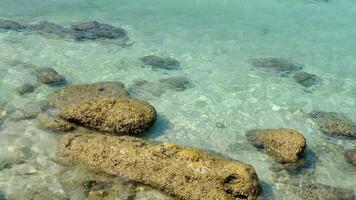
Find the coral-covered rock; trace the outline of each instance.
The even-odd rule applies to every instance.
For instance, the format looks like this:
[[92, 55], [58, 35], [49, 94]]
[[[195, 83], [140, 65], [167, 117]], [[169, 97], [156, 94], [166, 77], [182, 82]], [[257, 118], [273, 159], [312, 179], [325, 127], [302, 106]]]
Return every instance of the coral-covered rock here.
[[257, 199], [261, 192], [261, 188], [255, 170], [250, 166], [241, 162], [228, 159], [227, 158], [209, 154], [193, 148], [179, 146], [174, 144], [149, 142], [139, 138], [124, 136], [123, 137], [95, 134], [67, 134], [62, 137], [57, 150], [57, 161], [66, 164], [78, 164], [88, 168], [114, 175], [120, 176], [126, 179], [143, 183], [185, 200], [214, 200]]
[[267, 153], [275, 158], [278, 162], [285, 163], [296, 163], [300, 161], [303, 157], [303, 153], [306, 146], [306, 141], [303, 135], [297, 131], [292, 129], [254, 129], [256, 130], [251, 130], [247, 132], [246, 136], [249, 142], [251, 142], [255, 147], [264, 149]]
[[153, 106], [146, 102], [144, 102], [134, 98], [122, 97], [106, 97], [102, 96], [90, 101], [84, 101], [64, 107], [60, 110], [60, 117], [69, 121], [88, 127], [97, 129], [101, 131], [119, 134], [138, 134], [143, 132], [152, 126], [156, 119], [156, 112]]

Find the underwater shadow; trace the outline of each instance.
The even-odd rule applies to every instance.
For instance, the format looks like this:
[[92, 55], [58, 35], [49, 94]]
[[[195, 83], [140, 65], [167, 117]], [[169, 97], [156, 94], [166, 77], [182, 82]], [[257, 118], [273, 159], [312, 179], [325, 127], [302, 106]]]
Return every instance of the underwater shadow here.
[[158, 114], [157, 117], [155, 124], [147, 131], [141, 136], [147, 139], [154, 139], [162, 135], [164, 135], [165, 132], [172, 127], [172, 125], [169, 121], [169, 119], [165, 116], [161, 114]]

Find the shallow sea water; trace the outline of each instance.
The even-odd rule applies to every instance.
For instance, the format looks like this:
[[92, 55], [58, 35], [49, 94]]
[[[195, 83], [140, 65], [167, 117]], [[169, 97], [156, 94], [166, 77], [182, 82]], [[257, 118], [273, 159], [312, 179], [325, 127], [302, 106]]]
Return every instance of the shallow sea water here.
[[[187, 76], [195, 86], [184, 91], [167, 90], [159, 97], [147, 93], [140, 96], [155, 106], [159, 114], [158, 122], [145, 136], [151, 139], [173, 142], [216, 152], [252, 165], [263, 183], [265, 199], [298, 199], [285, 183], [302, 181], [315, 182], [356, 190], [356, 170], [344, 160], [343, 149], [355, 147], [355, 141], [331, 138], [322, 134], [314, 123], [303, 115], [312, 110], [332, 111], [344, 113], [356, 122], [356, 23], [356, 4], [354, 0], [333, 0], [329, 2], [308, 0], [257, 0], [253, 1], [233, 0], [192, 0], [188, 1], [168, 0], [47, 0], [0, 0], [0, 18], [29, 23], [33, 23], [45, 20], [68, 26], [73, 22], [94, 20], [126, 29], [132, 42], [131, 46], [123, 47], [112, 41], [88, 41], [82, 42], [42, 35], [0, 31], [0, 105], [7, 104], [17, 108], [28, 102], [46, 99], [56, 88], [41, 85], [34, 93], [23, 96], [16, 95], [15, 88], [24, 83], [37, 83], [31, 73], [36, 67], [51, 66], [66, 77], [70, 84], [89, 83], [101, 81], [121, 81], [129, 88], [137, 78], [154, 82], [172, 76]], [[39, 128], [36, 120], [26, 120], [18, 122], [6, 122], [0, 131], [0, 161], [18, 158], [26, 161], [14, 168], [0, 170], [0, 191], [5, 194], [19, 194], [34, 188], [48, 188], [52, 191], [64, 191], [56, 175], [63, 169], [51, 160], [56, 150], [57, 136]], [[255, 128], [278, 128], [282, 127], [298, 129], [306, 137], [308, 148], [315, 153], [312, 167], [292, 176], [282, 172], [272, 172], [273, 159], [252, 147], [244, 136], [247, 130]], [[251, 67], [248, 58], [279, 57], [301, 64], [305, 71], [315, 74], [324, 80], [322, 84], [306, 89], [290, 78]], [[182, 68], [178, 70], [155, 70], [141, 67], [139, 57], [151, 54], [174, 57], [181, 62]]]

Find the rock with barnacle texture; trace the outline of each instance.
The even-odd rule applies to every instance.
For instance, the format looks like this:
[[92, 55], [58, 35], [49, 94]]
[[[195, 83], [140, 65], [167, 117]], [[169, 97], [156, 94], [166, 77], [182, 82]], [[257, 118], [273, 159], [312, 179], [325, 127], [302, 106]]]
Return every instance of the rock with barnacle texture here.
[[344, 154], [345, 159], [351, 164], [356, 167], [356, 149], [349, 149], [351, 150], [346, 150]]
[[126, 31], [124, 29], [95, 21], [90, 21], [88, 22], [84, 22], [72, 24], [71, 29], [72, 29], [74, 38], [79, 41], [84, 40], [106, 39], [122, 39], [127, 40], [128, 38]]
[[121, 82], [101, 82], [97, 83], [89, 84], [74, 85], [68, 86], [59, 90], [50, 98], [49, 102], [52, 107], [59, 108], [70, 104], [74, 104], [79, 102], [92, 100], [100, 96], [127, 96], [129, 95], [124, 86]]
[[291, 63], [291, 62], [287, 60], [282, 58], [268, 57], [266, 58], [252, 58], [248, 60], [250, 64], [254, 67], [259, 68], [270, 70], [278, 72], [290, 74], [298, 71], [302, 69], [302, 67], [297, 64]]
[[60, 113], [60, 117], [74, 123], [76, 123], [86, 127], [94, 128], [104, 132], [108, 132], [118, 134], [139, 134], [145, 131], [153, 125], [156, 120], [156, 112], [153, 106], [146, 102], [134, 98], [122, 97], [99, 97], [90, 101], [84, 101], [61, 108]]
[[43, 67], [38, 69], [33, 72], [33, 75], [36, 76], [37, 79], [39, 83], [50, 85], [59, 85], [64, 84], [66, 83], [66, 79], [55, 70], [52, 68], [47, 67]]
[[161, 57], [153, 55], [149, 55], [147, 56], [141, 57], [140, 59], [144, 67], [149, 67], [153, 69], [164, 69], [171, 70], [180, 68], [180, 62], [177, 60], [173, 58], [165, 57]]
[[325, 134], [329, 136], [336, 137], [342, 137], [348, 139], [356, 139], [356, 124], [348, 118], [345, 115], [332, 112], [317, 111], [313, 111], [308, 114], [311, 119], [318, 125], [320, 131]]
[[296, 130], [290, 129], [255, 129], [247, 132], [246, 135], [248, 141], [252, 143], [255, 147], [263, 149], [270, 155], [274, 157], [277, 161], [283, 164], [298, 163], [303, 160], [303, 156], [304, 150], [306, 146], [306, 142], [304, 136]]
[[0, 29], [6, 30], [21, 31], [27, 28], [23, 25], [17, 22], [9, 20], [0, 20]]
[[293, 77], [294, 80], [298, 83], [305, 87], [311, 87], [320, 83], [321, 81], [321, 79], [314, 74], [309, 73], [302, 71], [304, 72], [297, 72]]
[[215, 155], [209, 154], [193, 148], [184, 147], [169, 143], [151, 142], [138, 138], [126, 136], [121, 137], [96, 134], [68, 134], [63, 136], [57, 149], [56, 157], [58, 162], [65, 164], [77, 164], [95, 170], [104, 172], [113, 175], [120, 176], [125, 179], [139, 182], [153, 187], [159, 189], [180, 199], [191, 200], [214, 200], [218, 199], [229, 200], [247, 199], [252, 200], [257, 199], [261, 193], [261, 187], [255, 171], [251, 166], [244, 163]]

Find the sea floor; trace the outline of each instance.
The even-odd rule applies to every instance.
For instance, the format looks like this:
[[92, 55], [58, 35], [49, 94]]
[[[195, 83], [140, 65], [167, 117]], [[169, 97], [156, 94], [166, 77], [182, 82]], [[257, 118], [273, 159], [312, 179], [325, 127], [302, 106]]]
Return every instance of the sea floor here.
[[[280, 0], [257, 0], [253, 1], [231, 0], [196, 0], [188, 1], [166, 0], [106, 0], [100, 1], [88, 0], [0, 0], [0, 19], [17, 21], [23, 23], [34, 23], [46, 20], [68, 27], [71, 23], [95, 20], [126, 29], [131, 42], [124, 46], [112, 40], [77, 41], [53, 35], [6, 31], [0, 31], [0, 115], [5, 115], [8, 110], [26, 107], [31, 103], [45, 100], [59, 88], [38, 84], [32, 72], [39, 67], [52, 67], [66, 78], [69, 84], [93, 83], [103, 81], [120, 81], [139, 98], [149, 101], [158, 111], [158, 120], [145, 136], [149, 139], [172, 142], [219, 153], [252, 165], [263, 184], [265, 199], [298, 199], [289, 183], [302, 182], [314, 182], [351, 189], [356, 193], [356, 168], [346, 162], [343, 154], [344, 150], [356, 147], [356, 141], [329, 137], [321, 133], [316, 124], [305, 115], [312, 110], [343, 113], [356, 122], [356, 24], [356, 3], [352, 0], [329, 1], [299, 0], [284, 1]], [[66, 169], [53, 161], [59, 136], [40, 128], [36, 119], [20, 120], [6, 120], [0, 126], [0, 198], [16, 195], [24, 195], [29, 191], [46, 189], [61, 193], [66, 192], [59, 176]], [[274, 170], [275, 161], [263, 152], [257, 150], [246, 141], [245, 132], [257, 128], [283, 128], [294, 128], [305, 135], [310, 166], [296, 174], [290, 174], [283, 170]], [[248, 59], [264, 57], [284, 58], [303, 67], [304, 71], [317, 75], [322, 81], [310, 88], [297, 83], [291, 76], [253, 67]], [[154, 69], [142, 66], [139, 57], [151, 54], [178, 59], [182, 66], [178, 69]], [[179, 90], [166, 86], [159, 80], [177, 76], [186, 78], [191, 81], [189, 87]], [[26, 82], [37, 86], [35, 92], [20, 96], [15, 89]], [[135, 89], [135, 83], [144, 80], [148, 81], [145, 87]], [[82, 199], [74, 191], [70, 199]]]

